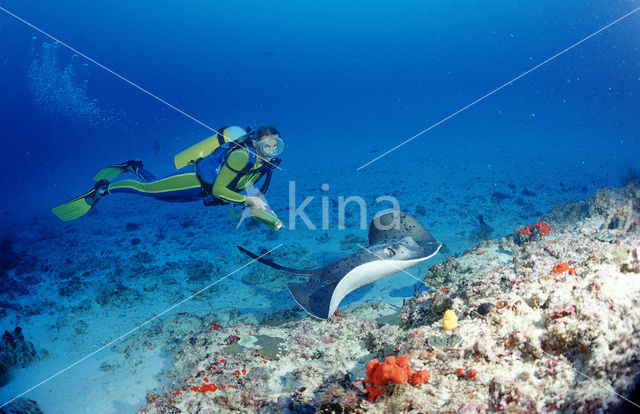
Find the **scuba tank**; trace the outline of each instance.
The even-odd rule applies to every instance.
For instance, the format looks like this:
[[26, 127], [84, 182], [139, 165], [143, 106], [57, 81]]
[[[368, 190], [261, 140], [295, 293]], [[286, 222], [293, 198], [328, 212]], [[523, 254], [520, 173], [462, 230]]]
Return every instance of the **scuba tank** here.
[[174, 162], [176, 169], [182, 168], [189, 164], [193, 164], [200, 159], [205, 157], [210, 154], [223, 144], [226, 142], [235, 141], [247, 135], [249, 132], [243, 128], [238, 126], [230, 126], [228, 127], [220, 128], [219, 132], [178, 153], [174, 158]]

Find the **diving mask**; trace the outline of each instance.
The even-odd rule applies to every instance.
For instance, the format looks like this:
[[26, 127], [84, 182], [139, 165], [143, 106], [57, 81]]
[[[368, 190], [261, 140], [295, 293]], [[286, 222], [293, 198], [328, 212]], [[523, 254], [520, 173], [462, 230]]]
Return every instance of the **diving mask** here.
[[274, 157], [281, 154], [284, 149], [284, 142], [281, 137], [275, 136], [263, 138], [258, 141], [256, 141], [256, 145], [260, 148], [261, 152], [269, 157]]

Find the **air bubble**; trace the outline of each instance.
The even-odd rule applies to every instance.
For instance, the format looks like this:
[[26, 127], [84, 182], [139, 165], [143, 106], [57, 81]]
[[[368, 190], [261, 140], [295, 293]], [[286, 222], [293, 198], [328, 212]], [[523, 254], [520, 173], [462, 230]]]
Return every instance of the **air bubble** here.
[[[88, 79], [88, 66], [85, 62], [82, 67], [63, 63], [67, 55], [62, 53], [58, 47], [58, 42], [48, 43], [44, 41], [39, 48], [33, 47], [31, 53], [31, 63], [28, 70], [29, 88], [32, 94], [34, 102], [37, 108], [44, 113], [53, 116], [64, 115], [77, 121], [92, 125], [97, 125], [103, 123], [105, 119], [113, 119], [113, 115], [105, 113], [100, 107], [97, 99], [89, 97], [87, 91]], [[79, 54], [72, 54], [70, 60], [75, 63], [79, 58]], [[78, 74], [78, 67], [82, 73]], [[39, 49], [40, 53], [35, 50]]]

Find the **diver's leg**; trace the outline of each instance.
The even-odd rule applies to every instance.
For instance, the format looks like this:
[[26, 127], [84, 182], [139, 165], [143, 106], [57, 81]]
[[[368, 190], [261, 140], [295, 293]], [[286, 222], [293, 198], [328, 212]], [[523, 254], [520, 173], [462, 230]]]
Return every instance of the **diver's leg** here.
[[184, 168], [173, 174], [163, 178], [148, 182], [143, 182], [133, 179], [124, 179], [109, 184], [108, 189], [108, 193], [122, 193], [139, 194], [153, 197], [160, 200], [167, 201], [186, 201], [201, 200], [203, 197], [202, 188], [193, 168], [188, 169]]
[[103, 168], [94, 174], [93, 179], [97, 181], [104, 180], [111, 181], [120, 175], [128, 172], [132, 172], [145, 182], [153, 181], [156, 177], [151, 173], [143, 168], [142, 160], [130, 160], [119, 164], [110, 165]]
[[52, 212], [62, 221], [68, 221], [76, 219], [89, 212], [104, 195], [108, 194], [108, 187], [109, 183], [105, 180], [99, 180], [90, 191], [64, 203], [52, 208]]
[[[52, 212], [62, 221], [67, 221], [75, 219], [89, 212], [101, 198], [111, 193], [128, 193], [139, 194], [153, 197], [159, 200], [177, 202], [202, 200], [204, 196], [200, 182], [196, 175], [194, 166], [190, 165], [184, 167], [175, 173], [166, 177], [148, 182], [131, 179], [121, 180], [111, 183], [106, 178], [101, 178], [90, 191], [64, 203], [52, 208]], [[101, 177], [115, 177], [130, 170], [126, 162], [120, 165], [107, 167], [95, 175]], [[136, 173], [138, 176], [147, 174], [147, 179], [154, 176], [139, 166]], [[121, 171], [126, 167], [127, 171]]]
[[152, 173], [145, 169], [141, 167], [135, 170], [134, 173], [140, 177], [143, 181], [148, 182], [155, 180], [157, 178]]
[[131, 160], [125, 162], [128, 166], [128, 171], [129, 171], [135, 174], [145, 182], [149, 182], [155, 180], [156, 178], [152, 173], [147, 170], [143, 168], [142, 160]]

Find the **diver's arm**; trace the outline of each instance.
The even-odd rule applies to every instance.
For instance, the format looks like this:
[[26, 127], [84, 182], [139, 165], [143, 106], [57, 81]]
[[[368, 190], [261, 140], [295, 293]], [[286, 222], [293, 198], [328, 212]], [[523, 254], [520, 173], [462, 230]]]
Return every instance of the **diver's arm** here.
[[238, 174], [231, 169], [242, 170], [245, 166], [248, 160], [248, 154], [246, 150], [242, 149], [238, 149], [231, 152], [225, 163], [222, 165], [212, 188], [212, 195], [224, 201], [241, 204], [247, 202], [247, 197], [228, 188], [229, 185]]
[[224, 201], [241, 204], [244, 204], [253, 209], [266, 209], [267, 205], [263, 200], [258, 197], [248, 197], [232, 190], [228, 188], [229, 184], [236, 178], [237, 174], [234, 170], [242, 170], [248, 162], [248, 154], [246, 150], [240, 149], [232, 151], [226, 161], [222, 166], [212, 188], [212, 195]]

